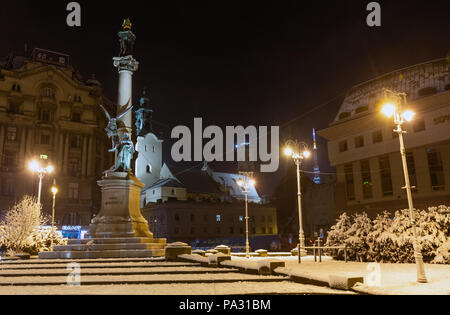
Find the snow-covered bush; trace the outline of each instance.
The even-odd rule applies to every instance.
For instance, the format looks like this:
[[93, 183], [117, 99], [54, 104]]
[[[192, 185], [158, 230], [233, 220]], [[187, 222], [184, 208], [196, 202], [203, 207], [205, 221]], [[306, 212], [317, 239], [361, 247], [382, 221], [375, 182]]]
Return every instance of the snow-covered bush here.
[[[354, 215], [350, 217], [344, 213], [337, 221], [336, 225], [332, 227], [328, 235], [327, 246], [347, 245], [348, 260], [366, 261], [410, 263], [414, 262], [413, 231], [408, 210], [395, 211], [393, 218], [388, 212], [384, 212], [371, 221], [365, 213]], [[424, 262], [443, 263], [449, 260], [448, 245], [450, 226], [450, 208], [443, 206], [431, 207], [426, 211], [415, 211], [416, 221], [416, 231]], [[343, 251], [330, 250], [326, 252], [337, 259], [343, 259]]]
[[[32, 196], [24, 196], [21, 201], [15, 204], [6, 214], [2, 222], [0, 222], [0, 247], [4, 247], [7, 251], [7, 255], [13, 255], [19, 252], [25, 252], [34, 255], [50, 246], [51, 229], [45, 230], [39, 228], [49, 220], [41, 213], [41, 205]], [[59, 244], [65, 242], [58, 237], [55, 237], [53, 244]]]

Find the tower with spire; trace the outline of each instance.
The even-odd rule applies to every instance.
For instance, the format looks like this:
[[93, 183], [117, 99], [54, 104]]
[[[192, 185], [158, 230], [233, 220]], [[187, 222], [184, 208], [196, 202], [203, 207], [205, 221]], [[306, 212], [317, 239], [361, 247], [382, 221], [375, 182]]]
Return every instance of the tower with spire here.
[[315, 184], [319, 184], [321, 183], [320, 172], [319, 168], [317, 152], [316, 137], [315, 129], [313, 127], [313, 151], [314, 165], [313, 169], [314, 175], [313, 181]]

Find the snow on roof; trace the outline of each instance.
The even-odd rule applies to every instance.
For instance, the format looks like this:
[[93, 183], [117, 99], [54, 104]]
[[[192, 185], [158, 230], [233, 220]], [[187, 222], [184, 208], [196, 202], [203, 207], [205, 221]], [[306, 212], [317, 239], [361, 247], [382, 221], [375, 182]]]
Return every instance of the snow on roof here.
[[397, 70], [352, 87], [346, 96], [335, 119], [335, 121], [353, 116], [355, 114], [373, 109], [373, 107], [382, 96], [383, 87], [397, 92], [405, 92], [410, 100], [436, 93], [443, 92], [450, 89], [450, 62], [445, 59], [439, 59]]

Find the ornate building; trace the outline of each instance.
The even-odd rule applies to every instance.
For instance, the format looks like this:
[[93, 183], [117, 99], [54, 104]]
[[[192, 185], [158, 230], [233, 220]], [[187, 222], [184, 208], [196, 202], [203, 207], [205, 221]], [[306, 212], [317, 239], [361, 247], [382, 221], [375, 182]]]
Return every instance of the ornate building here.
[[49, 188], [54, 178], [59, 189], [56, 199], [55, 219], [58, 225], [88, 225], [93, 213], [97, 212], [101, 194], [95, 181], [101, 176], [103, 170], [111, 166], [113, 155], [106, 152], [110, 144], [104, 131], [107, 121], [99, 106], [100, 103], [111, 111], [112, 103], [104, 97], [101, 85], [94, 77], [88, 80], [83, 80], [79, 73], [69, 64], [69, 56], [36, 48], [31, 55], [22, 55], [10, 54], [0, 65], [0, 180], [1, 184], [0, 197], [0, 210], [6, 210], [25, 194], [37, 195], [38, 176], [30, 171], [27, 166], [30, 159], [38, 159], [42, 156], [48, 158], [43, 162], [51, 164], [55, 170], [44, 177], [42, 191], [42, 202], [44, 211], [51, 214], [51, 196]]
[[450, 203], [450, 63], [443, 59], [413, 66], [390, 73], [353, 87], [348, 93], [334, 121], [326, 129], [319, 131], [320, 135], [328, 140], [329, 159], [332, 166], [336, 166], [337, 174], [336, 209], [338, 213], [344, 211], [367, 211], [371, 216], [382, 210], [393, 210], [407, 208], [404, 178], [400, 156], [398, 135], [394, 131], [393, 121], [380, 114], [383, 88], [407, 94], [408, 106], [416, 112], [413, 122], [403, 125], [406, 129], [405, 142], [409, 174], [413, 191], [414, 206], [417, 208]]

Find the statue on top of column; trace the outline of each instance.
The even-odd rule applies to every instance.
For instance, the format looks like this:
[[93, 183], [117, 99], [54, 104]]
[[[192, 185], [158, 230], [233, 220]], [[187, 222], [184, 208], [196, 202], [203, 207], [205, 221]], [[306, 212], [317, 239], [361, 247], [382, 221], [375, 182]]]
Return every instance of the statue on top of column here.
[[133, 51], [134, 42], [136, 38], [136, 37], [132, 32], [131, 30], [132, 24], [129, 18], [126, 18], [123, 22], [122, 26], [122, 30], [118, 33], [120, 45], [120, 49], [119, 56], [121, 57], [125, 56], [132, 55]]

